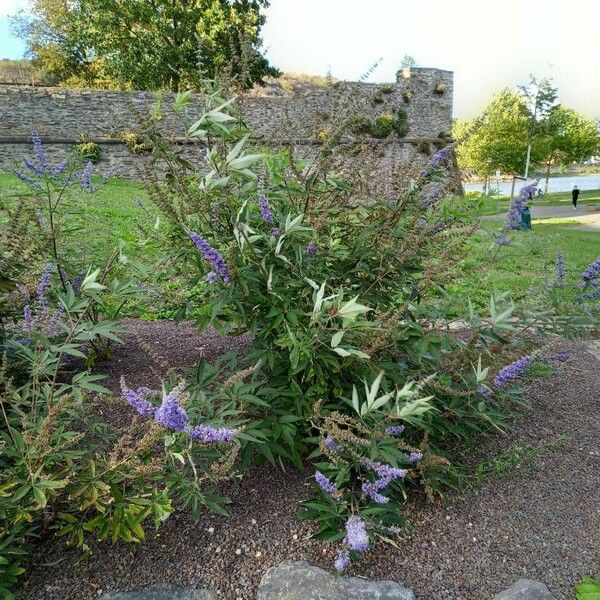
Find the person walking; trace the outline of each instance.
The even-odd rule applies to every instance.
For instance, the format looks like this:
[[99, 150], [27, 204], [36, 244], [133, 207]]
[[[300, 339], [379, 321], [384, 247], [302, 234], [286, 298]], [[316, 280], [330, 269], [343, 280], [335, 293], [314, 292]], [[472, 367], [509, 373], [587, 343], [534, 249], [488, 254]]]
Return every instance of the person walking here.
[[577, 186], [578, 185], [574, 185], [572, 192], [572, 201], [574, 209], [578, 208], [577, 207], [577, 203], [580, 191]]

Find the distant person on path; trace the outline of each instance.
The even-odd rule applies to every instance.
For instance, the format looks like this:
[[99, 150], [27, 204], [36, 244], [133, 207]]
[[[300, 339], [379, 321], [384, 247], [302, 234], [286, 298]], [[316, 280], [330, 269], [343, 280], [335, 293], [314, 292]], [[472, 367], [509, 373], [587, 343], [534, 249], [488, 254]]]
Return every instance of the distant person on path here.
[[574, 209], [578, 208], [577, 207], [577, 203], [580, 191], [577, 186], [576, 184], [573, 188], [572, 193], [572, 201]]

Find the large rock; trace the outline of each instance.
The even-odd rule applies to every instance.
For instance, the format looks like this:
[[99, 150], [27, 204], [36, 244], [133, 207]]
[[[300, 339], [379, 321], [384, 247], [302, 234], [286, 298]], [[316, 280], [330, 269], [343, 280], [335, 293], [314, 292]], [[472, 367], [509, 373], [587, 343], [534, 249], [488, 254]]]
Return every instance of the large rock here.
[[319, 568], [311, 566], [303, 561], [298, 562], [284, 561], [279, 565], [268, 570], [263, 577], [259, 587], [257, 600], [415, 600], [414, 592], [391, 581], [371, 581], [355, 578], [337, 577]]
[[166, 584], [158, 584], [140, 588], [131, 591], [106, 593], [101, 596], [100, 600], [217, 600], [217, 595], [213, 592], [208, 590], [198, 589], [165, 583]]
[[498, 594], [494, 598], [494, 600], [556, 600], [550, 592], [545, 584], [537, 581], [525, 579], [519, 580], [508, 589]]

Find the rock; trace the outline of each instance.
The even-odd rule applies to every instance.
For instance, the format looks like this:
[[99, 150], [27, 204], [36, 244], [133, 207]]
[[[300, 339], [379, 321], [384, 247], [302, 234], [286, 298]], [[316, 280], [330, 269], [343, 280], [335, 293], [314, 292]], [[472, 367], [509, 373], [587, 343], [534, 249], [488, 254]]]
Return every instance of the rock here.
[[129, 591], [104, 593], [99, 600], [217, 600], [217, 595], [211, 591], [165, 583], [163, 584], [157, 584]]
[[545, 584], [537, 581], [525, 579], [519, 580], [508, 589], [498, 594], [494, 598], [494, 600], [556, 600], [550, 592]]
[[411, 590], [391, 581], [369, 581], [357, 578], [337, 577], [319, 568], [311, 566], [305, 562], [284, 561], [279, 565], [268, 570], [263, 577], [259, 587], [257, 600], [415, 600], [414, 594]]

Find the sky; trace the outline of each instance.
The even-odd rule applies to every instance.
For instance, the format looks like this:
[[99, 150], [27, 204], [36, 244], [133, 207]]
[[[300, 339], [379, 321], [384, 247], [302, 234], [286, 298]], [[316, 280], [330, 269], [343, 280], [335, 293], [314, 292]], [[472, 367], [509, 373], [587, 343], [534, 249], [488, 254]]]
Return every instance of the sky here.
[[[560, 101], [594, 118], [600, 117], [600, 77], [596, 73], [598, 28], [600, 21], [600, 0], [424, 0], [271, 0], [263, 33], [264, 47], [271, 62], [283, 71], [325, 75], [329, 68], [335, 78], [356, 80], [378, 60], [383, 59], [369, 81], [393, 81], [403, 55], [412, 55], [420, 66], [453, 70], [455, 75], [454, 113], [458, 118], [472, 117], [485, 106], [495, 92], [527, 81], [529, 74], [552, 77], [559, 90]], [[20, 58], [24, 51], [24, 45], [10, 34], [7, 16], [26, 4], [24, 0], [0, 0], [0, 58]]]

